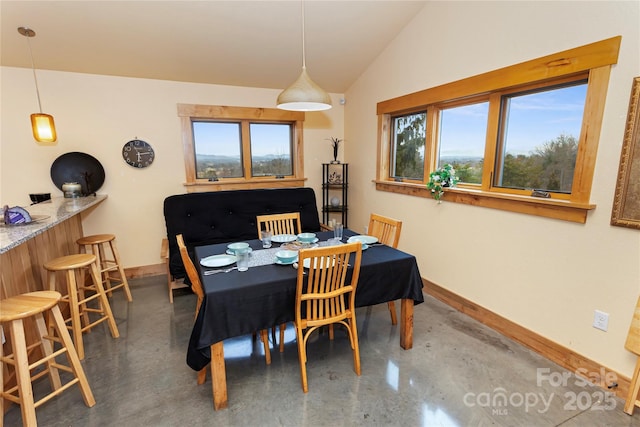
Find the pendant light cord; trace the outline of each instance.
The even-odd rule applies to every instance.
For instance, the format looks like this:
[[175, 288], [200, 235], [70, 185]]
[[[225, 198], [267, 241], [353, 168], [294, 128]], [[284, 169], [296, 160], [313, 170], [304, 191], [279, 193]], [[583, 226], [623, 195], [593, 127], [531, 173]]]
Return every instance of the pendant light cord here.
[[42, 110], [40, 97], [38, 84], [36, 75], [34, 59], [33, 58], [32, 49], [30, 43], [30, 37], [32, 36], [27, 36], [27, 40], [29, 48], [33, 74], [34, 78], [38, 102], [40, 113], [42, 113]]
[[302, 54], [303, 58], [302, 65], [303, 70], [306, 69], [306, 62], [305, 41], [305, 11], [304, 0], [301, 1], [302, 6], [301, 8], [302, 20], [301, 18], [302, 24]]

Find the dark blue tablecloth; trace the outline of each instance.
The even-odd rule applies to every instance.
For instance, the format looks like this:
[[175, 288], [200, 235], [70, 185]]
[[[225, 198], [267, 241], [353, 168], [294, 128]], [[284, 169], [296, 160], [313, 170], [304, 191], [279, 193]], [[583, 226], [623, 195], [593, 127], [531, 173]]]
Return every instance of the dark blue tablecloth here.
[[[253, 267], [244, 272], [233, 271], [201, 277], [205, 293], [205, 297], [192, 331], [187, 354], [187, 363], [193, 370], [200, 370], [210, 362], [210, 345], [228, 338], [248, 334], [294, 320], [295, 312], [296, 270], [290, 266], [272, 265]], [[420, 273], [414, 256], [381, 244], [363, 251], [360, 274], [356, 292], [356, 306], [361, 307], [403, 299], [412, 299], [416, 305], [424, 302]], [[226, 244], [195, 247], [196, 260], [226, 252]], [[332, 232], [319, 232], [318, 236], [322, 241], [332, 237]], [[257, 240], [248, 242], [254, 250], [261, 249], [261, 242]], [[345, 229], [343, 241], [356, 233]]]

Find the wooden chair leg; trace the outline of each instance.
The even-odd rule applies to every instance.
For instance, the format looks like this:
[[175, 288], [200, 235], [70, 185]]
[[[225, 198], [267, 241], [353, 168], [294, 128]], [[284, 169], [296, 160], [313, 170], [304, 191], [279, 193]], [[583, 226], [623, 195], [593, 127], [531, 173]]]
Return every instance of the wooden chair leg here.
[[268, 330], [264, 329], [260, 331], [260, 333], [261, 339], [263, 343], [265, 355], [265, 360], [267, 365], [271, 365], [271, 357], [269, 343], [268, 334]]
[[359, 376], [361, 375], [361, 365], [360, 360], [359, 345], [357, 329], [355, 318], [354, 316], [349, 322], [349, 331], [348, 331], [351, 336], [352, 349], [353, 353], [354, 368], [354, 372]]
[[197, 374], [197, 384], [200, 385], [205, 383], [206, 381], [207, 367], [203, 367]]
[[112, 239], [109, 243], [111, 252], [114, 258], [114, 260], [117, 265], [117, 270], [121, 280], [122, 286], [124, 289], [125, 295], [128, 302], [132, 302], [132, 297], [127, 279], [120, 259], [120, 255], [116, 245]]
[[397, 325], [397, 317], [396, 312], [395, 305], [393, 301], [389, 301], [388, 303], [388, 307], [390, 312], [392, 325]]
[[107, 323], [109, 327], [111, 334], [113, 338], [119, 338], [119, 332], [111, 309], [110, 304], [105, 293], [99, 272], [95, 263], [90, 264], [90, 270], [92, 278], [99, 294], [99, 300], [101, 304], [101, 307], [104, 312], [105, 317], [107, 317]]
[[66, 354], [69, 365], [73, 373], [78, 380], [78, 384], [84, 401], [85, 405], [92, 408], [96, 402], [91, 390], [77, 353], [72, 342], [71, 337], [66, 328], [63, 317], [58, 306], [56, 304], [50, 311], [54, 322], [58, 330], [58, 334], [63, 344], [67, 350]]
[[640, 390], [640, 357], [638, 357], [635, 367], [632, 379], [630, 385], [628, 394], [623, 411], [629, 415], [632, 415], [634, 410], [635, 406], [640, 406], [638, 399], [638, 393]]
[[85, 356], [83, 339], [82, 334], [82, 324], [80, 320], [77, 285], [75, 271], [71, 269], [66, 272], [67, 275], [69, 306], [71, 317], [71, 327], [73, 340], [79, 359], [83, 360]]
[[[36, 328], [40, 342], [40, 345], [44, 356], [49, 357], [53, 354], [54, 350], [53, 346], [50, 340], [46, 338], [48, 334], [47, 324], [42, 313], [34, 316]], [[47, 369], [51, 384], [53, 389], [56, 390], [60, 389], [62, 385], [59, 374], [58, 366], [54, 358], [47, 360]], [[54, 323], [54, 319], [50, 317], [49, 324]]]
[[286, 328], [286, 324], [284, 323], [280, 325], [280, 336], [279, 349], [280, 353], [283, 353], [284, 351], [284, 333]]
[[10, 324], [15, 362], [16, 380], [19, 394], [21, 401], [20, 406], [24, 426], [33, 426], [37, 425], [35, 410], [33, 393], [31, 383], [28, 358], [26, 347], [26, 341], [22, 319], [18, 319], [11, 322]]
[[300, 366], [301, 384], [304, 393], [308, 393], [308, 387], [306, 365], [307, 360], [306, 355], [306, 343], [303, 336], [302, 330], [296, 326], [296, 331], [298, 348], [299, 362]]

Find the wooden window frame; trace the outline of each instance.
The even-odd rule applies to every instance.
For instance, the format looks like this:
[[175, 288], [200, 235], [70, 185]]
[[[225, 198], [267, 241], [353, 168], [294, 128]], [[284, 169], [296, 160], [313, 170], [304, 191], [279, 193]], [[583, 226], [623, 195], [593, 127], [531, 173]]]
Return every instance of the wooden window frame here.
[[[375, 182], [377, 190], [428, 198], [432, 196], [424, 182], [398, 182], [391, 178], [392, 116], [410, 112], [427, 111], [427, 137], [425, 151], [425, 161], [429, 168], [425, 173], [425, 179], [435, 168], [437, 144], [437, 109], [457, 103], [486, 98], [490, 102], [485, 151], [485, 164], [481, 185], [463, 185], [446, 189], [445, 201], [492, 208], [581, 223], [586, 222], [588, 212], [597, 207], [589, 201], [590, 197], [603, 114], [611, 67], [618, 59], [621, 36], [615, 37], [435, 87], [377, 103], [378, 125], [377, 165]], [[579, 80], [587, 77], [588, 83], [571, 196], [546, 199], [533, 197], [522, 192], [498, 191], [491, 183], [494, 168], [499, 130], [501, 96], [509, 92], [516, 92], [523, 88], [542, 87], [565, 81]]]
[[[303, 142], [303, 124], [305, 117], [305, 113], [266, 108], [237, 107], [190, 104], [177, 104], [181, 124], [186, 180], [185, 184], [188, 192], [196, 192], [264, 188], [303, 187], [305, 182], [304, 173]], [[291, 124], [293, 128], [293, 140], [291, 156], [293, 175], [281, 178], [244, 176], [237, 178], [221, 178], [217, 181], [196, 178], [195, 161], [195, 155], [192, 122], [206, 120], [229, 121], [236, 121], [241, 123], [243, 153], [251, 153], [243, 147], [250, 145], [248, 128], [249, 123], [270, 123]], [[244, 171], [251, 171], [251, 157], [243, 154], [242, 159]]]

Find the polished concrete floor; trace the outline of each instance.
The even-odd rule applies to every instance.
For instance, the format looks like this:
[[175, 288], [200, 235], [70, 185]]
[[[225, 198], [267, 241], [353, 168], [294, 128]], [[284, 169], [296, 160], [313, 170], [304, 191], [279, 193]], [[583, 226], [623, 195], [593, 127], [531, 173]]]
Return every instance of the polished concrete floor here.
[[[415, 308], [414, 348], [408, 352], [399, 347], [398, 328], [391, 325], [386, 305], [359, 309], [357, 313], [363, 375], [354, 375], [350, 348], [345, 334], [338, 332], [333, 343], [324, 334], [313, 337], [308, 347], [309, 393], [301, 391], [297, 353], [293, 329], [289, 324], [285, 352], [272, 351], [273, 363], [266, 367], [260, 344], [253, 344], [250, 336], [225, 341], [229, 409], [213, 411], [211, 381], [198, 387], [195, 373], [185, 363], [186, 349], [193, 320], [195, 295], [176, 292], [175, 304], [169, 305], [164, 276], [131, 280], [134, 301], [127, 304], [121, 293], [113, 297], [113, 307], [121, 337], [113, 340], [102, 325], [85, 336], [86, 356], [83, 364], [97, 402], [93, 408], [85, 407], [77, 386], [36, 409], [40, 426], [356, 426], [640, 426], [640, 410], [632, 417], [622, 413], [623, 400], [606, 395], [601, 389], [585, 384], [558, 366], [432, 298]], [[20, 409], [14, 405], [4, 417], [4, 426], [21, 425]], [[36, 383], [36, 393], [48, 386], [47, 380]]]

